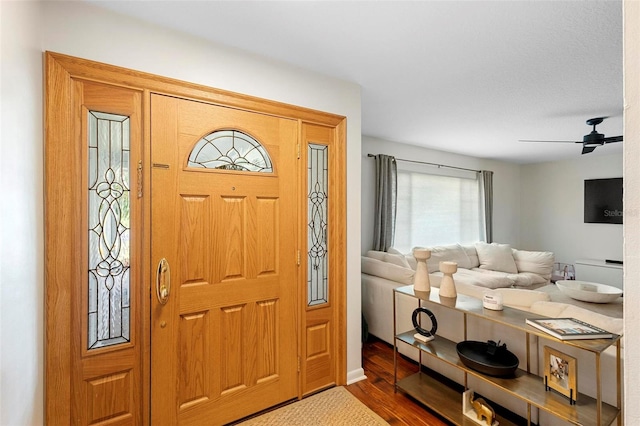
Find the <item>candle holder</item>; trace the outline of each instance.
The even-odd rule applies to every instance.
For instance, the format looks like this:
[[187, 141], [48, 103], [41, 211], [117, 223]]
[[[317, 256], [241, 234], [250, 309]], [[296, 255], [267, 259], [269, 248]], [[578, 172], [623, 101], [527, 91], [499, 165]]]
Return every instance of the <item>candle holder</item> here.
[[457, 272], [457, 263], [448, 261], [441, 261], [439, 264], [439, 268], [443, 275], [440, 285], [440, 296], [443, 297], [453, 298], [457, 297], [457, 293], [453, 277], [453, 274]]
[[431, 291], [428, 269], [426, 262], [431, 256], [431, 250], [427, 249], [413, 249], [413, 255], [417, 262], [416, 271], [414, 278], [414, 291], [427, 292]]

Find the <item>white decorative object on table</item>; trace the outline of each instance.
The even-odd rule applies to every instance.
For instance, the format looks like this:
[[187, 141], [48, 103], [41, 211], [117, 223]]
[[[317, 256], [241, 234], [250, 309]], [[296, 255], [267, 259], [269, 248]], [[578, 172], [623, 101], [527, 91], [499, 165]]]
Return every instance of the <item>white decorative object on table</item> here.
[[413, 255], [417, 262], [416, 268], [416, 272], [414, 278], [414, 291], [428, 292], [431, 290], [428, 269], [426, 262], [431, 256], [431, 250], [427, 249], [417, 249], [417, 248], [413, 250]]
[[597, 283], [573, 280], [557, 280], [556, 285], [561, 292], [574, 299], [586, 302], [599, 303], [610, 303], [622, 296], [622, 290], [616, 287]]
[[440, 285], [440, 289], [439, 293], [441, 297], [446, 297], [453, 298], [457, 297], [457, 293], [453, 277], [453, 274], [457, 272], [457, 263], [448, 261], [441, 261], [439, 264], [439, 268], [443, 275]]
[[487, 309], [494, 310], [503, 310], [503, 297], [502, 293], [495, 291], [486, 291], [483, 296], [483, 307]]

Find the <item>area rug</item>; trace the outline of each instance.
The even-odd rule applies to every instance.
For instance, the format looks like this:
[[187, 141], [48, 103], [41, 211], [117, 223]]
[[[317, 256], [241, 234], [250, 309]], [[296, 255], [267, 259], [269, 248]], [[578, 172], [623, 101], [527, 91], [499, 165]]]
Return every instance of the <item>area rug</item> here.
[[372, 411], [343, 387], [335, 387], [312, 396], [248, 420], [238, 424], [244, 426], [356, 426], [389, 425], [382, 418]]

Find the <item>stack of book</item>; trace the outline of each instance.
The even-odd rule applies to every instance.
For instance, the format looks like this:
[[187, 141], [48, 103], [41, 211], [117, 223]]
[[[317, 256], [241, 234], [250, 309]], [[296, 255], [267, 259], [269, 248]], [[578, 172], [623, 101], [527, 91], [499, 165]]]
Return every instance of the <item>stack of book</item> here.
[[561, 340], [584, 339], [606, 339], [611, 338], [615, 335], [607, 331], [582, 321], [572, 318], [540, 318], [536, 319], [526, 319], [526, 323], [555, 337]]

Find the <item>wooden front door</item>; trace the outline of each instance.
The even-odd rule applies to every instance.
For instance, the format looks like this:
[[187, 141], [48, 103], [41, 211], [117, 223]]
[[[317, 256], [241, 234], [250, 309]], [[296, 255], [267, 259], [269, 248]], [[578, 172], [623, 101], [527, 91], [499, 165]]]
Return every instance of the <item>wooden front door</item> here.
[[[151, 102], [151, 253], [152, 265], [158, 265], [152, 284], [152, 331], [151, 424], [220, 424], [235, 420], [298, 396], [298, 369], [296, 311], [298, 300], [296, 241], [297, 225], [297, 121], [160, 95], [152, 95]], [[257, 141], [264, 149], [251, 148]]]
[[[55, 53], [46, 52], [45, 233], [45, 423], [56, 425], [106, 425], [221, 424], [346, 381], [346, 298], [345, 117], [233, 93]], [[218, 138], [238, 137], [238, 147], [228, 147], [213, 156]], [[245, 145], [256, 144], [259, 155]]]

